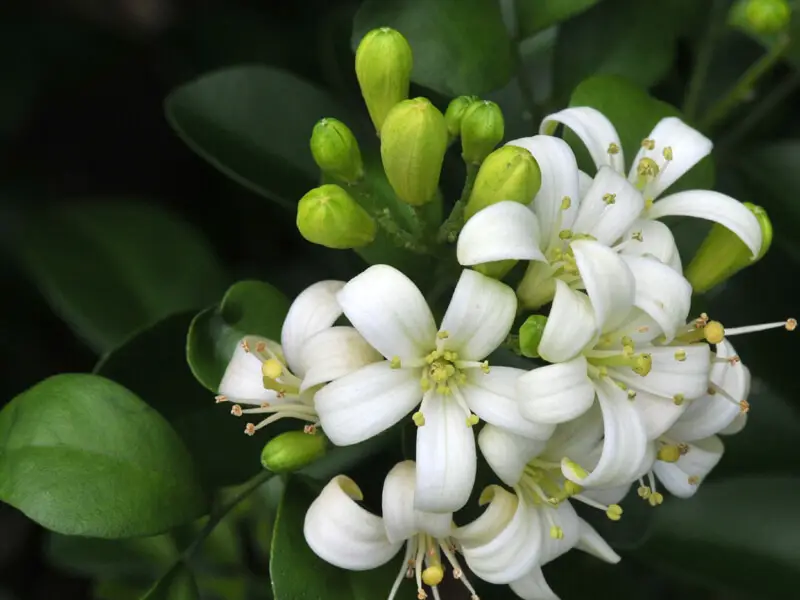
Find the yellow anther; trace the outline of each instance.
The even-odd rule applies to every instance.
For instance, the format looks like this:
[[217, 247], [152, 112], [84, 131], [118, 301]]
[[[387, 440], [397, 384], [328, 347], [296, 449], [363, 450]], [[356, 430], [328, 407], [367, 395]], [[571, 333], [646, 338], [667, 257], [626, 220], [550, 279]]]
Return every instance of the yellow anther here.
[[674, 356], [675, 360], [681, 362], [685, 361], [687, 356], [685, 350], [681, 349], [675, 351]]
[[614, 382], [617, 387], [623, 391], [627, 391], [628, 387], [624, 382], [615, 380]]
[[466, 419], [467, 427], [471, 427], [478, 424], [480, 420], [478, 416], [474, 414], [472, 414]]
[[623, 511], [623, 509], [617, 504], [613, 504], [608, 507], [606, 512], [606, 516], [613, 521], [620, 521]]
[[392, 369], [398, 369], [402, 366], [400, 357], [396, 356], [395, 356], [390, 360], [390, 365]]
[[631, 389], [630, 388], [627, 392], [627, 395], [628, 399], [632, 401], [635, 400], [637, 393], [635, 390]]
[[740, 411], [743, 415], [749, 412], [750, 406], [747, 400], [741, 400], [739, 403], [740, 407]]
[[635, 373], [641, 376], [645, 376], [648, 375], [652, 367], [652, 357], [649, 353], [644, 353], [637, 356], [635, 364], [632, 369]]
[[244, 414], [240, 405], [237, 404], [232, 406], [231, 411], [230, 411], [233, 416], [240, 417]]
[[605, 193], [602, 198], [604, 202], [608, 205], [612, 205], [615, 204], [616, 198], [616, 194], [612, 193]]
[[684, 403], [685, 399], [685, 398], [684, 394], [680, 393], [678, 393], [673, 396], [673, 401], [676, 406], [680, 406]]
[[446, 360], [452, 362], [454, 362], [458, 360], [459, 356], [457, 352], [449, 351], [444, 351], [442, 357]]
[[652, 198], [646, 198], [645, 201], [644, 206], [644, 210], [649, 210], [654, 204], [654, 199]]
[[634, 355], [635, 349], [633, 345], [624, 345], [623, 348], [622, 352], [624, 356], [628, 357], [632, 357]]
[[571, 198], [568, 196], [564, 196], [562, 199], [561, 206], [561, 210], [568, 210], [571, 206]]
[[618, 144], [611, 142], [608, 147], [607, 153], [611, 155], [615, 155], [619, 153], [620, 152], [620, 148]]
[[437, 338], [440, 339], [447, 339], [450, 335], [448, 331], [444, 330], [437, 332]]
[[655, 146], [655, 141], [651, 139], [647, 138], [645, 138], [641, 143], [642, 147], [648, 150], [654, 150]]
[[725, 331], [723, 325], [717, 321], [710, 321], [703, 327], [703, 333], [706, 340], [712, 344], [718, 344], [722, 342], [725, 335]]
[[567, 480], [564, 485], [564, 492], [569, 496], [573, 496], [582, 492], [583, 491], [583, 487], [570, 480]]
[[658, 449], [657, 455], [657, 459], [664, 462], [670, 463], [674, 463], [678, 461], [682, 455], [680, 450], [678, 446], [670, 445], [666, 445]]
[[448, 371], [447, 367], [452, 367], [452, 365], [445, 364], [439, 361], [433, 362], [429, 368], [429, 374], [431, 378], [434, 382], [441, 383], [445, 382], [448, 378], [450, 374]]
[[649, 504], [654, 507], [662, 504], [664, 499], [662, 494], [658, 492], [653, 492], [648, 499]]
[[435, 350], [428, 354], [425, 359], [428, 364], [432, 364], [434, 362], [442, 356], [441, 352], [437, 350]]
[[262, 372], [263, 376], [272, 379], [276, 379], [282, 375], [283, 371], [283, 366], [279, 360], [275, 359], [269, 359], [262, 364]]
[[560, 231], [558, 235], [561, 240], [567, 240], [573, 237], [573, 233], [570, 229], [565, 229]]
[[555, 524], [550, 527], [550, 537], [554, 539], [563, 539], [564, 535], [563, 529]]
[[481, 370], [486, 374], [490, 374], [490, 366], [488, 362], [489, 361], [483, 361], [480, 366]]
[[790, 318], [786, 321], [785, 326], [786, 330], [790, 331], [794, 331], [796, 329], [797, 325], [797, 320], [793, 318]]
[[645, 499], [645, 500], [649, 498], [652, 492], [650, 487], [642, 485], [640, 485], [637, 490], [638, 495], [643, 499]]
[[635, 343], [633, 339], [629, 336], [626, 335], [621, 338], [621, 342], [623, 346], [630, 346], [631, 348], [635, 348]]
[[673, 159], [673, 151], [671, 147], [668, 146], [663, 149], [662, 154], [665, 160], [668, 161], [672, 161]]
[[412, 415], [412, 419], [415, 424], [417, 427], [421, 427], [425, 425], [425, 417], [419, 410]]
[[423, 392], [427, 392], [430, 388], [431, 384], [429, 380], [426, 376], [423, 376], [420, 381], [421, 388]]
[[574, 475], [580, 479], [586, 478], [589, 474], [586, 470], [582, 468], [579, 464], [567, 458], [564, 461], [566, 465], [574, 474]]
[[422, 573], [422, 580], [426, 585], [431, 586], [436, 586], [440, 584], [444, 576], [444, 572], [442, 567], [437, 565], [426, 568]]
[[687, 480], [690, 485], [697, 486], [700, 482], [700, 477], [696, 475], [688, 476], [688, 480]]
[[636, 241], [643, 242], [643, 235], [641, 231], [636, 231], [631, 233], [631, 238]]

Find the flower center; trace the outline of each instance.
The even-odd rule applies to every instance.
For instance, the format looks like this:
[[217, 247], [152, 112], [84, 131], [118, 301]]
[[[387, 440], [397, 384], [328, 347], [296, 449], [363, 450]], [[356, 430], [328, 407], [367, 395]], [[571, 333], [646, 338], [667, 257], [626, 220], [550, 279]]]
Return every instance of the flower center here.
[[654, 151], [657, 143], [651, 139], [646, 139], [642, 141], [642, 147], [644, 150], [644, 155], [639, 161], [636, 167], [636, 175], [635, 187], [641, 191], [645, 200], [645, 209], [649, 208], [652, 204], [655, 196], [654, 189], [655, 184], [673, 159], [673, 151], [671, 147], [667, 147], [663, 148], [660, 158]]
[[[629, 367], [635, 373], [643, 377], [649, 374], [652, 367], [652, 356], [648, 353], [636, 353], [634, 341], [628, 336], [621, 337], [622, 351], [612, 350], [603, 350], [595, 349], [584, 353], [589, 364], [589, 375], [600, 378], [608, 376], [608, 367]], [[601, 339], [600, 345], [609, 344], [614, 340]], [[631, 399], [636, 396], [634, 391], [628, 390]], [[628, 389], [621, 384], [616, 383], [623, 389]]]

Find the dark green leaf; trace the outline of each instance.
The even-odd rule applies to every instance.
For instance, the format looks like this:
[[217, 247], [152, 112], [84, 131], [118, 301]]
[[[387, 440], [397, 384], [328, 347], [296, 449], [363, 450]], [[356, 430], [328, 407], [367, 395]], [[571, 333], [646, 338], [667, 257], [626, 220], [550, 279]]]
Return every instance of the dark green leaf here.
[[515, 0], [520, 38], [525, 38], [577, 15], [598, 3], [601, 0]]
[[209, 390], [216, 392], [221, 379], [238, 341], [246, 335], [258, 335], [279, 341], [284, 318], [288, 311], [289, 303], [282, 293], [267, 283], [255, 281], [243, 281], [235, 284], [227, 291], [219, 306], [207, 309], [196, 316], [189, 329], [186, 350], [186, 355], [189, 365], [197, 380]]
[[187, 566], [182, 562], [176, 564], [163, 578], [158, 581], [141, 600], [200, 600], [200, 594], [193, 574]]
[[352, 44], [355, 49], [362, 37], [372, 29], [384, 26], [392, 27], [404, 35], [411, 45], [414, 56], [413, 81], [445, 95], [482, 94], [501, 87], [506, 84], [513, 74], [514, 63], [511, 43], [498, 4], [493, 0], [367, 0], [361, 6], [354, 20]]
[[56, 312], [97, 351], [101, 353], [115, 347], [134, 332], [170, 314], [207, 305], [218, 297], [224, 287], [225, 278], [220, 264], [205, 240], [187, 223], [157, 206], [132, 200], [108, 199], [102, 202], [77, 202], [33, 214], [25, 221], [14, 249], [22, 264]]
[[109, 380], [95, 375], [65, 374], [49, 378], [16, 397], [0, 413], [0, 498], [46, 528], [63, 534], [110, 538], [154, 535], [196, 518], [207, 510], [206, 497], [195, 474], [191, 458], [181, 441], [165, 420], [129, 390]]

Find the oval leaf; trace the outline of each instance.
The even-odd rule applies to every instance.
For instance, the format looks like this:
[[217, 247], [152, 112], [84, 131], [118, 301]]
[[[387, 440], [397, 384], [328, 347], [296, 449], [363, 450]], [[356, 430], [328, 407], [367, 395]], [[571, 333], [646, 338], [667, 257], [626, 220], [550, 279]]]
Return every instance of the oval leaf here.
[[98, 376], [83, 374], [64, 374], [49, 378], [16, 397], [0, 413], [0, 498], [46, 528], [63, 534], [113, 538], [153, 535], [194, 519], [206, 512], [206, 497], [196, 476], [191, 458], [179, 438], [165, 420], [133, 393], [116, 383]]
[[200, 600], [200, 596], [196, 581], [192, 572], [184, 563], [180, 562], [175, 565], [164, 577], [160, 579], [141, 600]]

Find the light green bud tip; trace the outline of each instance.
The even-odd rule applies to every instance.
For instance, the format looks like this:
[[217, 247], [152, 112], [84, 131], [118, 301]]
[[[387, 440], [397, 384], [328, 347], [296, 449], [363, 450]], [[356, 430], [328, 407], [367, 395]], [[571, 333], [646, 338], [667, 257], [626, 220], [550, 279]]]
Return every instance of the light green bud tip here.
[[498, 105], [490, 101], [478, 101], [469, 106], [463, 116], [461, 124], [462, 156], [467, 163], [480, 164], [494, 149], [504, 136], [504, 122], [502, 112]]
[[452, 140], [460, 135], [462, 120], [464, 115], [469, 107], [480, 100], [477, 96], [459, 96], [451, 101], [444, 115], [449, 135]]
[[339, 185], [327, 184], [311, 190], [298, 203], [297, 226], [303, 237], [310, 242], [335, 249], [349, 249], [364, 246], [372, 242], [376, 233], [376, 224], [367, 212]]
[[766, 212], [762, 207], [749, 203], [743, 203], [757, 219], [762, 231], [762, 246], [757, 256], [753, 257], [751, 252], [736, 234], [719, 224], [714, 224], [684, 274], [691, 284], [695, 293], [703, 293], [723, 282], [739, 271], [761, 259], [771, 246], [773, 235], [772, 224]]
[[327, 439], [322, 433], [307, 434], [302, 431], [290, 431], [281, 434], [272, 439], [264, 446], [261, 456], [261, 462], [264, 468], [276, 473], [284, 473], [296, 471], [306, 466], [320, 458], [326, 453]]
[[519, 336], [520, 350], [523, 356], [531, 358], [539, 358], [538, 348], [542, 338], [547, 321], [547, 317], [540, 315], [530, 315], [519, 329]]
[[403, 202], [415, 206], [420, 206], [434, 199], [438, 186], [441, 168], [448, 142], [448, 136], [444, 118], [440, 111], [425, 98], [400, 101], [388, 114], [381, 131], [381, 156], [384, 169], [388, 180], [397, 195]]
[[784, 30], [789, 26], [791, 19], [791, 4], [786, 0], [740, 0], [731, 9], [729, 20], [732, 25], [750, 33], [765, 35], [775, 34]]
[[465, 219], [469, 219], [480, 210], [498, 202], [509, 200], [525, 204], [531, 202], [541, 186], [541, 174], [538, 164], [528, 150], [515, 146], [503, 146], [487, 156], [480, 168], [471, 194], [465, 209]]
[[382, 27], [371, 31], [364, 36], [356, 50], [355, 67], [357, 78], [368, 110], [376, 130], [380, 134], [386, 117], [391, 109], [401, 101], [407, 99], [413, 62], [412, 51], [406, 39], [396, 30], [386, 27]]
[[357, 141], [350, 129], [342, 122], [332, 118], [323, 118], [313, 128], [310, 144], [311, 151], [315, 161], [323, 172], [351, 184], [357, 182], [363, 178], [364, 174], [363, 162]]

